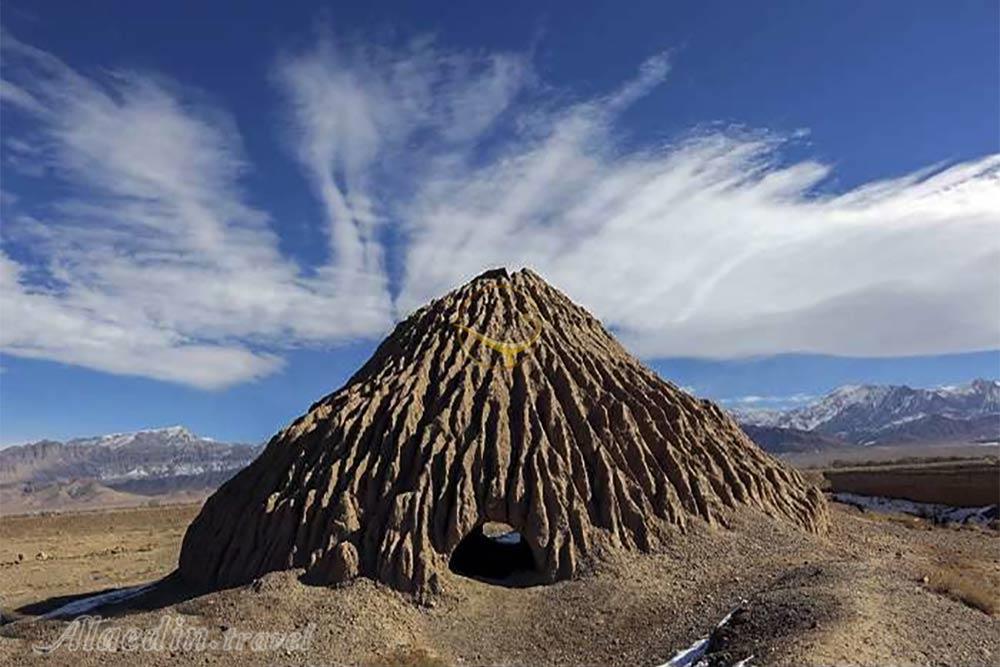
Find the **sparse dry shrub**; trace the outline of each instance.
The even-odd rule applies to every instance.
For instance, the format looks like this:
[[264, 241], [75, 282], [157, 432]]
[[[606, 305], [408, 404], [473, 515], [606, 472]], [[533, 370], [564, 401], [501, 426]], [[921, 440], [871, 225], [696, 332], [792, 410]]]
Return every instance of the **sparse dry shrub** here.
[[366, 667], [448, 667], [449, 663], [428, 648], [415, 646], [402, 646], [395, 649], [386, 655], [378, 657], [366, 663]]
[[1000, 577], [970, 563], [957, 563], [953, 564], [940, 564], [925, 577], [925, 583], [929, 590], [949, 597], [992, 616], [1000, 614]]
[[930, 531], [941, 528], [928, 519], [903, 513], [890, 513], [888, 514], [872, 511], [865, 514], [866, 518], [873, 521], [880, 521], [900, 525], [910, 529], [917, 530]]

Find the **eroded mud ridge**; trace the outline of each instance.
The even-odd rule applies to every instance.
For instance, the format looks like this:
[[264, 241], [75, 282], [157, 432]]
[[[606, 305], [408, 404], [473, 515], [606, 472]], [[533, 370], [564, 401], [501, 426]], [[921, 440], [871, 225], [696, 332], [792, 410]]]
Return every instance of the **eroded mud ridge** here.
[[450, 556], [464, 537], [487, 521], [507, 523], [519, 531], [532, 552], [539, 578], [549, 581], [570, 577], [607, 549], [650, 550], [682, 535], [690, 521], [724, 522], [724, 507], [751, 506], [815, 532], [825, 530], [827, 518], [823, 496], [793, 471], [761, 452], [715, 404], [694, 398], [666, 382], [625, 351], [596, 319], [532, 272], [490, 271], [421, 309], [402, 322], [344, 387], [313, 405], [307, 413], [272, 438], [263, 454], [210, 498], [186, 534], [179, 562], [183, 577], [212, 587], [244, 583], [274, 569], [305, 568], [307, 581], [332, 584], [362, 575], [423, 597], [442, 590]]

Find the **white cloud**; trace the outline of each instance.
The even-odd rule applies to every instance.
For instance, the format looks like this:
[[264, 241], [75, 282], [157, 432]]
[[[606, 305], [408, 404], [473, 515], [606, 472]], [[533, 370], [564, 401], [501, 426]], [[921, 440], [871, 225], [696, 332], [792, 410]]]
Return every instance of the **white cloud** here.
[[720, 399], [720, 402], [727, 405], [758, 405], [762, 404], [782, 406], [806, 403], [814, 401], [818, 396], [800, 393], [784, 396], [770, 396], [750, 395], [732, 398]]
[[[380, 335], [391, 320], [492, 266], [531, 266], [610, 325], [628, 346], [642, 355], [731, 357], [792, 351], [873, 356], [947, 353], [1000, 347], [1000, 155], [929, 169], [832, 195], [816, 193], [832, 167], [818, 162], [785, 160], [786, 144], [799, 138], [734, 128], [696, 130], [672, 144], [626, 148], [619, 117], [667, 79], [670, 64], [665, 56], [651, 58], [631, 81], [594, 99], [575, 99], [542, 83], [525, 54], [451, 52], [424, 38], [398, 48], [329, 42], [278, 58], [272, 78], [288, 111], [283, 134], [326, 213], [329, 261], [310, 278], [278, 250], [275, 221], [247, 202], [239, 183], [248, 166], [230, 117], [171, 84], [125, 71], [96, 80], [82, 76], [48, 55], [6, 38], [4, 102], [38, 119], [41, 132], [6, 151], [28, 165], [41, 163], [79, 191], [40, 216], [6, 220], [5, 233], [44, 259], [42, 281], [34, 263], [8, 257], [3, 298], [3, 349], [21, 354], [207, 386], [221, 386], [272, 372], [284, 346]], [[389, 295], [388, 274], [399, 275], [397, 294]]]
[[498, 158], [477, 164], [471, 156], [458, 156], [420, 174], [413, 197], [399, 203], [399, 216], [411, 230], [399, 307], [405, 310], [493, 265], [530, 265], [614, 327], [624, 342], [641, 355], [733, 357], [796, 351], [861, 356], [935, 354], [993, 348], [1000, 344], [1000, 192], [1000, 155], [876, 183], [836, 196], [817, 195], [814, 187], [831, 172], [828, 166], [813, 162], [781, 162], [785, 138], [749, 132], [703, 132], [671, 145], [624, 153], [615, 141], [615, 112], [658, 80], [648, 70], [610, 97], [537, 117], [531, 135], [510, 140]]
[[377, 232], [389, 216], [396, 186], [408, 187], [413, 175], [424, 169], [428, 161], [463, 151], [487, 132], [524, 84], [530, 71], [524, 58], [506, 54], [478, 56], [441, 52], [428, 39], [417, 39], [396, 51], [356, 43], [340, 45], [326, 39], [307, 52], [281, 57], [273, 75], [290, 109], [290, 134], [296, 153], [328, 213], [331, 247], [341, 263], [363, 273], [383, 273], [385, 258]]
[[23, 143], [40, 149], [33, 162], [47, 165], [74, 193], [56, 200], [35, 218], [5, 212], [4, 238], [22, 245], [43, 262], [22, 265], [12, 255], [3, 254], [0, 343], [8, 353], [56, 360], [116, 373], [130, 373], [211, 388], [259, 377], [281, 366], [281, 360], [266, 348], [382, 334], [391, 322], [391, 308], [382, 273], [362, 273], [357, 266], [332, 260], [316, 278], [304, 278], [295, 262], [281, 255], [268, 215], [247, 204], [239, 182], [247, 166], [238, 135], [229, 117], [171, 84], [129, 72], [112, 73], [99, 80], [83, 77], [51, 56], [4, 35], [5, 70], [34, 103], [14, 103], [33, 116], [37, 134]]
[[[666, 79], [670, 65], [663, 55], [648, 60], [634, 79], [596, 99], [565, 102], [536, 85], [527, 64], [509, 55], [506, 67], [491, 67], [501, 57], [448, 54], [423, 44], [393, 53], [375, 49], [337, 50], [327, 46], [285, 61], [278, 77], [294, 91], [304, 146], [322, 155], [312, 169], [329, 183], [344, 182], [341, 199], [357, 196], [378, 219], [395, 221], [405, 233], [403, 277], [396, 304], [402, 314], [494, 265], [531, 266], [614, 327], [625, 342], [640, 355], [732, 357], [795, 351], [851, 355], [915, 355], [975, 350], [1000, 346], [1000, 220], [999, 155], [862, 186], [837, 196], [815, 194], [832, 168], [814, 161], [783, 162], [785, 144], [800, 138], [734, 129], [695, 132], [674, 144], [623, 151], [618, 116]], [[490, 104], [472, 108], [452, 103], [480, 90], [499, 91]]]

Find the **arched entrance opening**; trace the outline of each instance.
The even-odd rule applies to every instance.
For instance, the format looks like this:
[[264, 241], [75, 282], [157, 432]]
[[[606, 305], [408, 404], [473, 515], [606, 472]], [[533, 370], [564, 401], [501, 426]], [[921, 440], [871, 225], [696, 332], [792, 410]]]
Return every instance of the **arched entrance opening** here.
[[532, 551], [523, 536], [509, 525], [501, 523], [486, 523], [477, 525], [459, 544], [454, 551], [449, 562], [450, 569], [457, 574], [468, 577], [505, 585], [526, 585], [536, 572], [536, 567]]

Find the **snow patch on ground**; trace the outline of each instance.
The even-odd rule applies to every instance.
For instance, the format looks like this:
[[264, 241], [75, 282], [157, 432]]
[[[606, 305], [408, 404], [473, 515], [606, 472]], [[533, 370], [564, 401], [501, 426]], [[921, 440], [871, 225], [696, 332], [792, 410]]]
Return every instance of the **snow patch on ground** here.
[[79, 616], [100, 607], [119, 603], [133, 598], [153, 589], [156, 583], [118, 589], [72, 601], [44, 614], [42, 619], [54, 619]]
[[937, 523], [964, 523], [986, 524], [998, 517], [998, 505], [978, 507], [957, 507], [941, 504], [917, 502], [903, 499], [847, 493], [833, 493], [831, 497], [834, 501], [881, 513], [903, 513], [930, 519]]
[[[657, 667], [701, 667], [706, 664], [702, 659], [707, 651], [711, 637], [711, 632], [709, 635], [699, 639], [687, 648], [682, 650], [673, 656], [668, 662], [664, 663]], [[716, 626], [713, 633], [727, 624], [731, 619], [736, 610], [735, 609], [727, 614]], [[750, 667], [751, 656], [742, 661], [738, 664], [744, 667]]]

